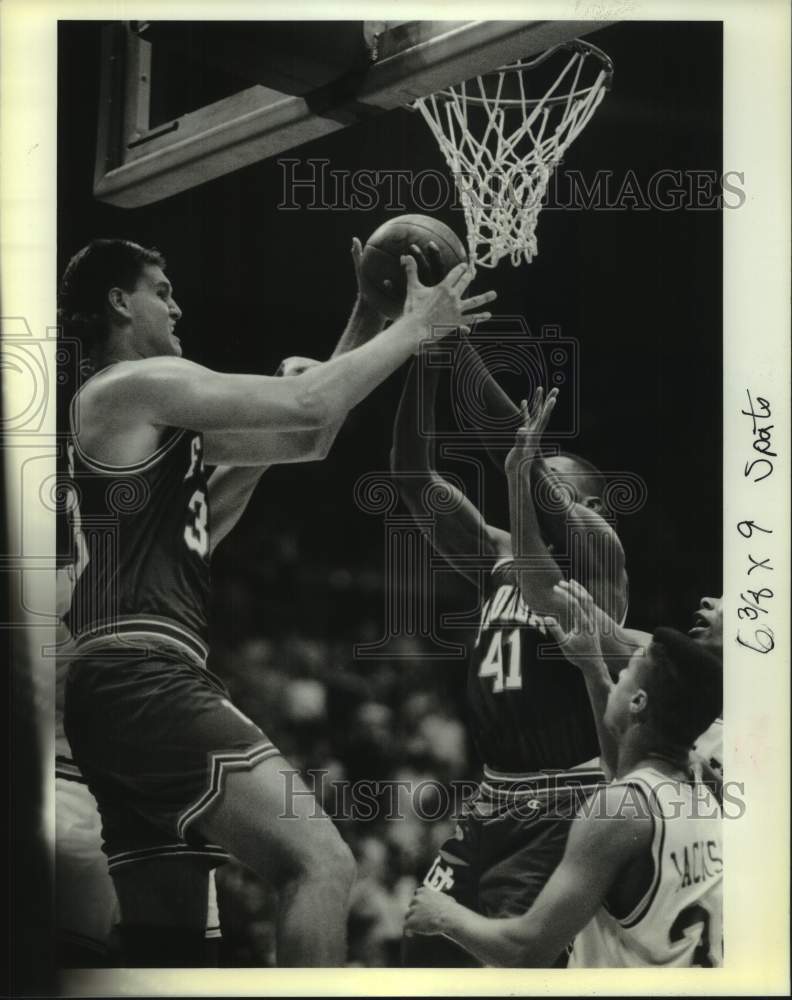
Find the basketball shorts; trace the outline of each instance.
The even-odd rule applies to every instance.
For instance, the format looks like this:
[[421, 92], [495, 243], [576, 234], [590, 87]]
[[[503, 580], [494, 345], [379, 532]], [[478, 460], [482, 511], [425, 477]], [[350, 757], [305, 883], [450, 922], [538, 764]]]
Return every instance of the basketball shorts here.
[[[465, 803], [454, 833], [443, 845], [423, 881], [425, 887], [448, 893], [463, 906], [489, 917], [519, 916], [530, 908], [563, 856], [571, 823], [581, 803], [605, 778], [599, 769], [587, 769], [519, 776], [500, 774], [485, 768], [485, 777], [474, 796]], [[408, 965], [474, 965], [478, 963], [452, 943], [439, 938], [416, 937], [405, 939], [404, 962]]]
[[[56, 761], [56, 824], [55, 869], [56, 923], [59, 941], [68, 946], [77, 946], [102, 954], [106, 951], [112, 930], [120, 920], [120, 912], [107, 860], [102, 849], [101, 821], [97, 804], [78, 768], [69, 758], [59, 756]], [[214, 872], [209, 872], [206, 938], [219, 938], [221, 934]]]
[[86, 779], [101, 812], [103, 847], [110, 871], [146, 858], [183, 854], [204, 856], [210, 868], [228, 858], [224, 848], [206, 842], [198, 830], [201, 817], [220, 799], [227, 773], [248, 769], [279, 753], [263, 732], [231, 703], [224, 685], [200, 663], [165, 637], [146, 637], [145, 648], [120, 656], [116, 651], [91, 644], [72, 659], [66, 685], [64, 725], [75, 760]]

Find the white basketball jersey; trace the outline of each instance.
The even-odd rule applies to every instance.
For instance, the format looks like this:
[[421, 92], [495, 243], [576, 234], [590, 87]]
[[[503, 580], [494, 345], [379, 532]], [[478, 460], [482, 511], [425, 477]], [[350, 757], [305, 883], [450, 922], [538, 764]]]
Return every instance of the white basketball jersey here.
[[657, 967], [719, 966], [723, 964], [722, 920], [722, 820], [717, 801], [704, 785], [675, 781], [651, 768], [640, 768], [613, 784], [637, 787], [643, 792], [649, 804], [654, 826], [652, 843], [653, 877], [648, 890], [630, 914], [616, 919], [604, 905], [575, 939], [569, 967]]

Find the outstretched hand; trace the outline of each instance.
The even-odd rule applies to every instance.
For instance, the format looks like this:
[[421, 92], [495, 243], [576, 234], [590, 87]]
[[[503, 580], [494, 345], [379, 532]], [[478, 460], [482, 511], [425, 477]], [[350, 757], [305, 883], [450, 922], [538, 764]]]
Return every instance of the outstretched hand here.
[[534, 393], [530, 408], [526, 399], [521, 401], [521, 425], [517, 431], [514, 445], [507, 455], [505, 461], [505, 470], [507, 474], [519, 471], [526, 463], [530, 463], [539, 452], [542, 436], [546, 428], [558, 397], [558, 389], [552, 389], [545, 399], [543, 387], [539, 386]]
[[563, 628], [557, 618], [550, 616], [544, 617], [544, 624], [558, 645], [567, 660], [582, 670], [593, 667], [603, 657], [599, 629], [600, 610], [587, 590], [575, 580], [563, 580], [553, 588], [557, 598], [564, 602], [567, 616], [566, 628]]
[[404, 254], [400, 259], [406, 275], [407, 289], [403, 316], [411, 316], [419, 321], [423, 327], [428, 327], [430, 336], [440, 338], [457, 328], [469, 333], [470, 324], [491, 318], [489, 311], [473, 312], [498, 297], [494, 290], [464, 300], [463, 296], [474, 277], [474, 273], [465, 262], [458, 264], [435, 286], [423, 286], [418, 277], [418, 265], [414, 256]]

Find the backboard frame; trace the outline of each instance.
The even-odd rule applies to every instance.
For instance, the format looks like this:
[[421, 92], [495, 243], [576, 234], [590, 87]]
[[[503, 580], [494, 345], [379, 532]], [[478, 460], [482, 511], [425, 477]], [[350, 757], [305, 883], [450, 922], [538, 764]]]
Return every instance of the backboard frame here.
[[98, 199], [123, 207], [136, 207], [152, 203], [396, 107], [405, 106], [444, 87], [607, 26], [609, 21], [454, 21], [362, 22], [374, 56], [369, 71], [327, 95], [291, 96], [259, 84], [151, 129], [149, 123], [151, 87], [151, 44], [138, 35], [134, 22], [113, 22], [103, 28], [99, 120], [93, 192]]

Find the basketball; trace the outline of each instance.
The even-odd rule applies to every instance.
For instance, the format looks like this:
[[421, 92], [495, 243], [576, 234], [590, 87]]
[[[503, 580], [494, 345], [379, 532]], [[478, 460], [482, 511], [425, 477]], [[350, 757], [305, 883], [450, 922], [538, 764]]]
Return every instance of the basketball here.
[[[394, 320], [401, 314], [406, 292], [405, 272], [400, 262], [401, 255], [410, 254], [410, 245], [415, 244], [422, 250], [427, 260], [432, 261], [428, 245], [432, 240], [438, 247], [442, 273], [439, 280], [455, 266], [468, 258], [465, 247], [454, 231], [438, 219], [418, 214], [407, 214], [387, 221], [372, 234], [364, 247], [360, 273], [362, 291], [384, 316]], [[437, 283], [434, 275], [428, 272], [426, 265], [418, 261], [418, 277], [423, 285], [433, 285]], [[387, 280], [391, 286], [384, 286]]]

